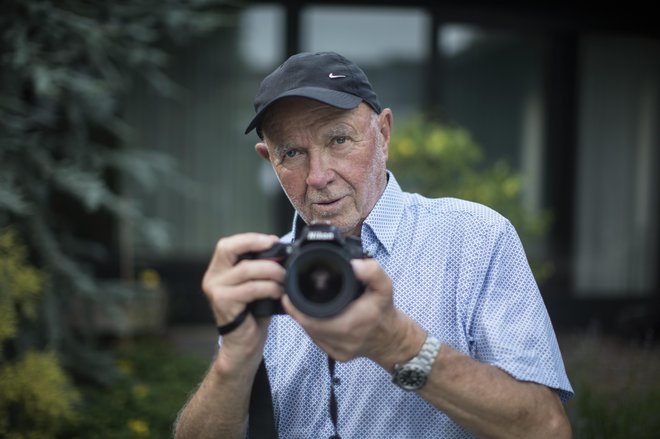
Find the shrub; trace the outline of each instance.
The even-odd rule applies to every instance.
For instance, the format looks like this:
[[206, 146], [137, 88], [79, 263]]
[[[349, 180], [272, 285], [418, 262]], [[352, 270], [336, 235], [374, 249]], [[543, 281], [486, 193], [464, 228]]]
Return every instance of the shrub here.
[[[105, 385], [118, 379], [107, 354], [100, 352], [92, 318], [81, 328], [69, 317], [75, 300], [92, 302], [108, 308], [119, 299], [134, 298], [134, 290], [100, 278], [97, 267], [114, 262], [118, 252], [116, 235], [118, 223], [129, 224], [152, 245], [166, 242], [166, 230], [161, 220], [145, 216], [136, 198], [122, 190], [121, 182], [131, 181], [144, 190], [180, 175], [171, 157], [138, 146], [125, 118], [125, 103], [135, 83], [147, 84], [161, 94], [174, 97], [178, 88], [165, 74], [170, 50], [231, 23], [234, 6], [225, 0], [158, 0], [103, 2], [83, 2], [76, 0], [4, 0], [0, 17], [0, 216], [0, 361], [0, 438], [52, 438], [74, 421], [77, 397], [69, 378], [93, 380]], [[144, 431], [144, 424], [133, 422], [134, 431]]]
[[182, 355], [171, 348], [166, 342], [156, 339], [145, 339], [137, 341], [124, 341], [111, 351], [116, 360], [116, 366], [121, 372], [119, 378], [110, 385], [103, 387], [97, 385], [83, 386], [78, 424], [64, 435], [68, 439], [142, 439], [171, 437], [173, 424], [179, 411], [192, 391], [200, 381], [209, 363], [196, 357]]
[[60, 366], [54, 352], [36, 352], [30, 351], [22, 358], [0, 368], [0, 436], [10, 439], [29, 438], [43, 438], [52, 437], [76, 420], [75, 404], [79, 396], [66, 374]]
[[0, 361], [0, 436], [10, 439], [45, 438], [52, 437], [68, 425], [75, 421], [75, 404], [78, 399], [78, 394], [67, 375], [61, 366], [55, 353], [49, 350], [40, 351], [34, 346], [23, 352], [19, 348], [19, 331], [26, 331], [27, 322], [35, 319], [46, 279], [43, 273], [28, 263], [27, 250], [14, 228], [0, 229]]
[[102, 374], [92, 353], [95, 327], [91, 320], [81, 331], [69, 316], [72, 300], [93, 302], [109, 308], [120, 298], [131, 298], [135, 292], [121, 283], [104, 281], [98, 274], [100, 266], [111, 266], [118, 257], [118, 223], [130, 225], [147, 243], [156, 246], [166, 244], [167, 232], [162, 220], [145, 215], [136, 197], [122, 190], [122, 183], [133, 182], [144, 190], [164, 182], [181, 182], [176, 164], [171, 157], [139, 146], [125, 118], [127, 97], [136, 83], [146, 84], [158, 92], [173, 98], [178, 88], [165, 74], [171, 49], [227, 25], [231, 19], [231, 9], [225, 0], [157, 0], [106, 2], [83, 2], [75, 0], [44, 0], [36, 1], [4, 0], [0, 17], [0, 200], [0, 227], [13, 223], [25, 241], [36, 265], [50, 277], [44, 291], [46, 299], [40, 303], [46, 310], [40, 316], [40, 332], [67, 367], [80, 365], [75, 372]]

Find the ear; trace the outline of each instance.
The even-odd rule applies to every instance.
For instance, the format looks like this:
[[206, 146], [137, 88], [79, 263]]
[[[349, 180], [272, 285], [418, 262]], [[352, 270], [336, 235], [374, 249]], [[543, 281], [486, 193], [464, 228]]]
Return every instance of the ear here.
[[388, 154], [389, 145], [391, 137], [391, 133], [393, 120], [393, 114], [390, 108], [386, 108], [381, 111], [378, 117], [379, 117], [379, 127], [380, 133], [382, 137], [383, 142], [382, 146], [385, 157], [387, 158]]
[[270, 162], [270, 154], [268, 148], [266, 144], [262, 142], [260, 142], [255, 145], [255, 149], [259, 156], [260, 156], [265, 160], [269, 162]]

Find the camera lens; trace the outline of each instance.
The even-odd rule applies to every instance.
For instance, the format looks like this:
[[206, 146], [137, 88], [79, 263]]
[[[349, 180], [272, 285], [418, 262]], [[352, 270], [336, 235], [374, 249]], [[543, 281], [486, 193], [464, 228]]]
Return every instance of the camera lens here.
[[302, 295], [311, 302], [318, 303], [326, 303], [332, 301], [340, 290], [341, 291], [343, 282], [341, 269], [337, 267], [334, 260], [321, 257], [317, 257], [300, 263], [298, 270], [298, 284]]
[[293, 303], [300, 311], [315, 317], [327, 317], [340, 313], [360, 292], [360, 285], [355, 277], [347, 255], [335, 245], [324, 243], [306, 245], [288, 261], [285, 283], [286, 292]]

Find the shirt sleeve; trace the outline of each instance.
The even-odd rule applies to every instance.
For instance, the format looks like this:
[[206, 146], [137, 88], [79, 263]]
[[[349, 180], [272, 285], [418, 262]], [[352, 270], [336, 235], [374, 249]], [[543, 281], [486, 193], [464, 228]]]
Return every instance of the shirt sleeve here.
[[488, 251], [482, 251], [479, 270], [483, 275], [474, 286], [469, 329], [470, 351], [477, 360], [497, 366], [518, 380], [535, 382], [555, 389], [563, 401], [569, 400], [574, 394], [566, 374], [561, 354], [549, 316], [516, 231], [506, 220], [503, 227], [495, 227], [487, 245]]

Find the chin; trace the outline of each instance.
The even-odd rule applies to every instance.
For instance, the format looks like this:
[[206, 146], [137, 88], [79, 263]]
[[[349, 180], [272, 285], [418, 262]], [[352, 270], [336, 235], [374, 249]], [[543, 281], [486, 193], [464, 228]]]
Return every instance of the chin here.
[[361, 232], [361, 224], [344, 225], [338, 224], [333, 223], [340, 231], [342, 235], [346, 236], [349, 235], [360, 236]]

